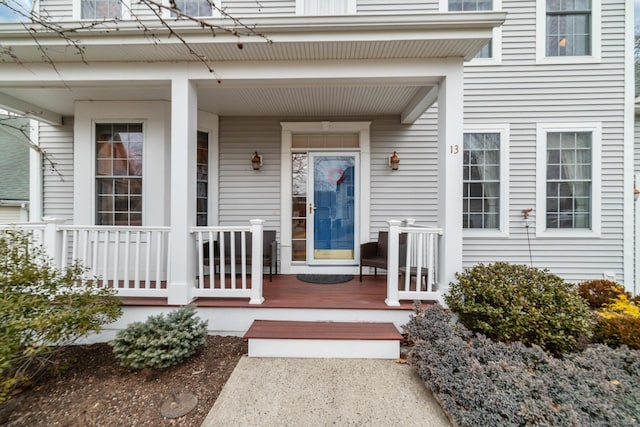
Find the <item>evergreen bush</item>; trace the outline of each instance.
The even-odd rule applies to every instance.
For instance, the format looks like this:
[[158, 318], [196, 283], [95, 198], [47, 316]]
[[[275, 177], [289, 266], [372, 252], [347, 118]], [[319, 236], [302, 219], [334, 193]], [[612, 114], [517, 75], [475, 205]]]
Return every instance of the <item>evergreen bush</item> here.
[[565, 355], [563, 359], [556, 359], [535, 345], [528, 347], [516, 342], [509, 344], [494, 341], [481, 334], [474, 334], [455, 321], [452, 312], [434, 304], [423, 312], [418, 310], [405, 329], [415, 343], [409, 361], [416, 366], [426, 385], [433, 391], [445, 410], [459, 426], [520, 426], [529, 425], [552, 426], [629, 426], [640, 424], [640, 352], [622, 348], [617, 351], [602, 345], [589, 346], [585, 351]]
[[549, 352], [560, 354], [575, 350], [577, 346], [579, 338], [590, 335], [592, 328], [592, 315], [586, 303], [573, 286], [565, 282], [557, 276], [546, 271], [522, 265], [514, 265], [502, 262], [488, 265], [480, 264], [464, 272], [456, 274], [457, 282], [451, 283], [449, 293], [444, 298], [449, 307], [459, 315], [460, 322], [468, 328], [496, 340], [508, 343], [519, 341], [526, 345], [537, 345]]
[[115, 338], [111, 343], [115, 356], [120, 362], [122, 366], [136, 368], [165, 368], [179, 363], [194, 354], [198, 348], [206, 344], [207, 328], [207, 321], [201, 321], [195, 314], [195, 308], [191, 306], [185, 306], [166, 315], [149, 316], [146, 322], [135, 322], [127, 326], [127, 328], [118, 332]]
[[112, 289], [98, 288], [93, 280], [82, 279], [86, 269], [76, 263], [62, 270], [56, 268], [40, 246], [32, 243], [29, 234], [16, 230], [0, 230], [0, 403], [14, 387], [38, 374], [42, 370], [48, 368], [58, 346], [71, 344], [81, 337], [101, 330], [102, 325], [116, 320], [121, 314], [120, 303]]

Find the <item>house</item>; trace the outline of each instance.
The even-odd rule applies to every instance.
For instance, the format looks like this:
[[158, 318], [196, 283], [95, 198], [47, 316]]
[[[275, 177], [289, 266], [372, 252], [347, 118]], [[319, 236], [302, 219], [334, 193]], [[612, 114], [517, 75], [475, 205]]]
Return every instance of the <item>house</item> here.
[[[43, 165], [35, 194], [42, 194], [37, 216], [52, 219], [39, 229], [56, 259], [81, 258], [124, 296], [148, 298], [128, 311], [130, 320], [159, 309], [153, 299], [172, 305], [239, 297], [252, 303], [241, 312], [212, 314], [218, 324], [241, 318], [235, 326], [218, 326], [225, 331], [242, 332], [249, 318], [280, 320], [390, 320], [400, 326], [408, 312], [397, 313], [414, 299], [439, 299], [456, 272], [477, 263], [501, 260], [547, 268], [570, 281], [608, 277], [635, 291], [633, 192], [634, 166], [633, 3], [623, 0], [535, 1], [513, 0], [334, 1], [300, 0], [220, 0], [215, 3], [225, 14], [198, 0], [177, 2], [220, 25], [244, 30], [224, 14], [236, 17], [265, 36], [242, 36], [200, 28], [161, 11], [181, 37], [171, 37], [142, 3], [114, 0], [40, 0], [37, 7], [54, 21], [74, 25], [117, 16], [119, 21], [77, 30], [73, 35], [82, 51], [54, 32], [37, 31], [37, 40], [20, 24], [1, 23], [0, 103], [39, 119], [38, 142], [54, 158], [62, 178]], [[236, 247], [236, 239], [225, 239], [225, 232], [240, 233], [241, 258], [248, 238], [259, 249], [262, 229], [277, 230], [279, 276], [309, 273], [357, 273], [360, 243], [376, 239], [379, 231], [389, 230], [389, 257], [397, 257], [400, 232], [409, 235], [407, 266], [426, 271], [426, 288], [398, 286], [398, 266], [391, 260], [377, 311], [304, 310], [262, 309], [269, 301], [257, 260], [247, 270], [232, 263], [206, 264], [208, 242]], [[216, 288], [230, 270], [243, 279], [225, 288]], [[526, 221], [521, 211], [532, 208]]]
[[22, 132], [23, 129], [28, 135], [29, 127], [29, 120], [0, 113], [0, 223], [12, 223], [27, 222], [29, 218], [29, 161], [30, 155], [28, 146], [25, 141], [26, 137]]

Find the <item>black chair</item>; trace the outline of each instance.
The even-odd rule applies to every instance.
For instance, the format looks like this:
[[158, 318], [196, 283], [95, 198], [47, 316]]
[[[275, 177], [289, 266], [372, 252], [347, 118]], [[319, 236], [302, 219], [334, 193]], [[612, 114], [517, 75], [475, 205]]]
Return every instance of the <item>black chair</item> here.
[[[269, 266], [269, 280], [272, 281], [273, 273], [278, 274], [277, 257], [277, 243], [275, 230], [263, 230], [263, 267]], [[241, 263], [241, 252], [242, 248], [241, 243], [242, 233], [234, 232], [234, 259], [236, 264]], [[246, 253], [246, 265], [250, 266], [252, 262], [252, 240], [251, 233], [247, 232], [245, 237]], [[231, 249], [230, 232], [224, 232], [225, 248], [225, 255], [223, 258], [225, 263], [231, 263], [232, 258], [231, 253]], [[219, 240], [214, 240], [214, 266], [219, 267], [221, 260], [220, 247]], [[203, 256], [205, 264], [209, 264], [210, 249], [209, 242], [203, 243]]]
[[[388, 269], [388, 231], [379, 231], [377, 241], [369, 242], [360, 245], [360, 282], [362, 282], [362, 273], [363, 267], [374, 267], [374, 275], [377, 275], [377, 269], [379, 268]], [[406, 248], [407, 234], [402, 232], [399, 237], [399, 265], [404, 265], [406, 258]]]

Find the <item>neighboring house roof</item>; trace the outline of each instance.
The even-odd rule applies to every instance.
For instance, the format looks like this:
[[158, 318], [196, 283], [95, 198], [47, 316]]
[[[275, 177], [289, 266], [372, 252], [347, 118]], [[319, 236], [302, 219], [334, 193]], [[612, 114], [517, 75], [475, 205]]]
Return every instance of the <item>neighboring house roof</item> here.
[[22, 118], [13, 118], [6, 120], [4, 119], [8, 116], [0, 115], [0, 201], [29, 201], [29, 147], [25, 142], [25, 138], [18, 130], [2, 124], [5, 123], [15, 126], [29, 126], [29, 120]]

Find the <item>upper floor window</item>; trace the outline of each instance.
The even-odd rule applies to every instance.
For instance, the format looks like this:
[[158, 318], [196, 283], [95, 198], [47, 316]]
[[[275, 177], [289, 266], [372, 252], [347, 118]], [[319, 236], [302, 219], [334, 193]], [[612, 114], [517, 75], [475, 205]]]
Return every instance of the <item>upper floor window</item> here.
[[550, 231], [556, 233], [562, 230], [582, 231], [590, 233], [599, 232], [600, 188], [599, 149], [600, 125], [574, 126], [553, 125], [539, 125], [538, 136], [541, 139], [538, 143], [538, 185], [537, 234]]
[[489, 10], [493, 10], [493, 0], [448, 0], [449, 11], [474, 11]]
[[[489, 11], [494, 10], [494, 0], [448, 0], [448, 11]], [[494, 38], [491, 40], [476, 54], [475, 58], [479, 58], [490, 59], [494, 57], [494, 41], [496, 38], [494, 33]]]
[[601, 0], [545, 0], [536, 2], [537, 37], [536, 42], [536, 55], [538, 63], [595, 63], [601, 61]]
[[100, 123], [95, 125], [96, 173], [96, 225], [111, 225], [138, 226], [142, 225], [142, 195], [143, 125], [139, 123]]
[[302, 15], [335, 15], [356, 14], [356, 0], [296, 0], [296, 6], [297, 14]]
[[95, 20], [108, 19], [122, 19], [122, 4], [121, 0], [81, 0], [81, 19], [91, 19]]
[[591, 16], [592, 12], [591, 7], [591, 0], [546, 0], [546, 56], [586, 56], [591, 55], [591, 43], [592, 31]]
[[[175, 0], [176, 7], [185, 14], [194, 17], [200, 17], [211, 16], [213, 9], [209, 1], [210, 0]], [[171, 16], [175, 17], [177, 15], [172, 12]]]

